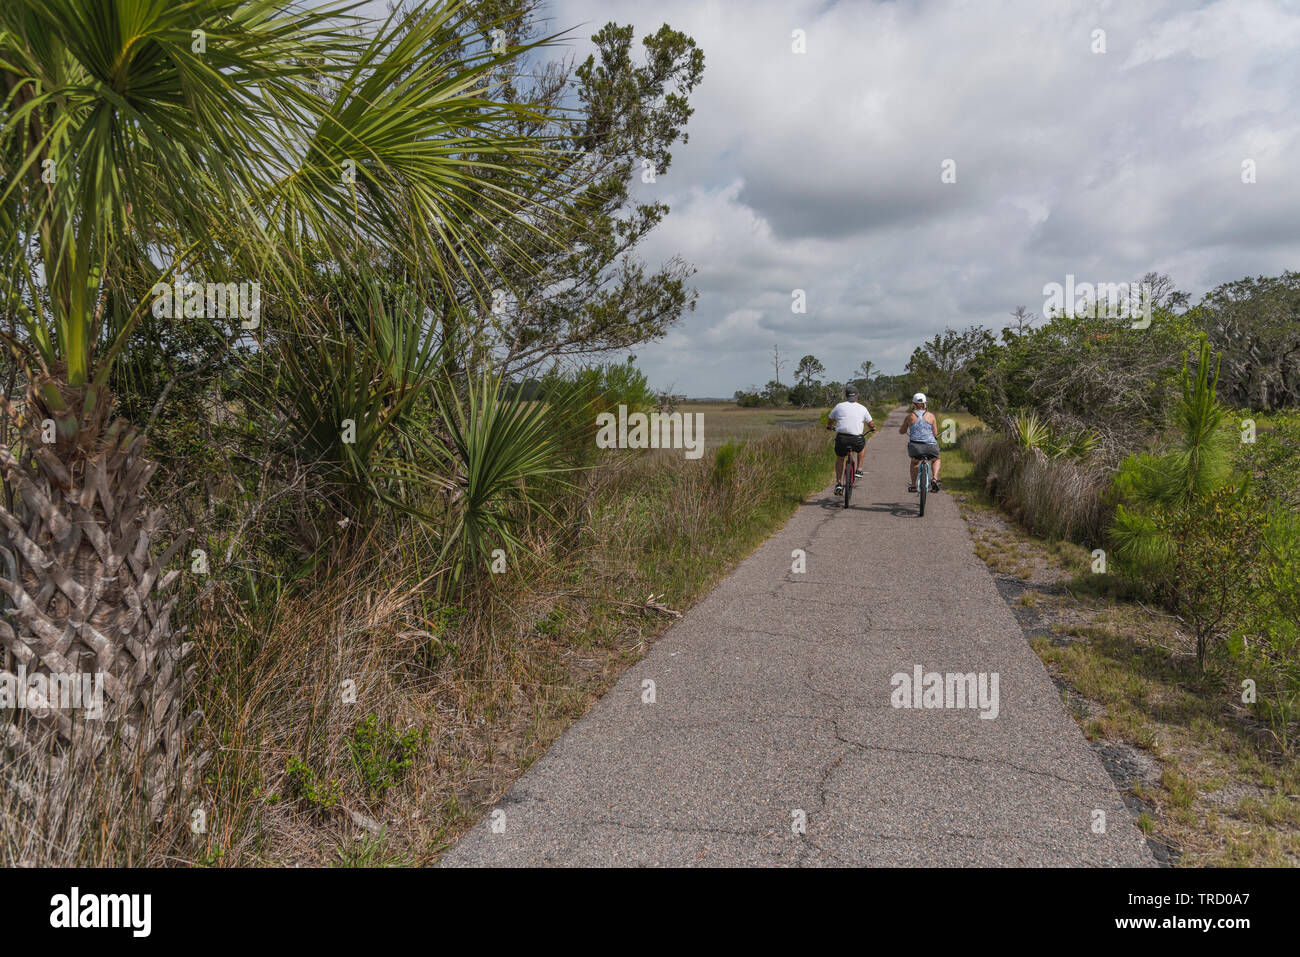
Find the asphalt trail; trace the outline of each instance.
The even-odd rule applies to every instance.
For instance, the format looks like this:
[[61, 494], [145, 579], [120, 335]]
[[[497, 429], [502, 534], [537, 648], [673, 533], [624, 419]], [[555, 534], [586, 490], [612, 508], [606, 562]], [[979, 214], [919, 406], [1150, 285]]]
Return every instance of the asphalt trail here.
[[[892, 413], [886, 433], [869, 442], [864, 471], [849, 511], [827, 489], [804, 502], [790, 521], [689, 612], [520, 778], [492, 811], [443, 856], [440, 866], [706, 865], [710, 866], [971, 865], [1152, 866], [1154, 861], [1104, 768], [1079, 730], [974, 549], [957, 506], [946, 493], [931, 496], [923, 519], [906, 489], [906, 440], [896, 432], [902, 413]], [[891, 705], [894, 674], [912, 675], [917, 664], [927, 672], [998, 675], [997, 717], [982, 719], [979, 707], [902, 708]], [[805, 551], [806, 571], [792, 571], [795, 549]], [[643, 702], [645, 681], [654, 681], [654, 703]]]

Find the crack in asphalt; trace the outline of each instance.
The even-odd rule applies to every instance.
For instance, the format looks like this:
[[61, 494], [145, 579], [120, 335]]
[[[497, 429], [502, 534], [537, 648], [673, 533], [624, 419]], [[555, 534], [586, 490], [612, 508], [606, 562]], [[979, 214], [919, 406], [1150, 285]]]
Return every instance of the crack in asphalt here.
[[731, 718], [722, 716], [702, 722], [676, 722], [669, 718], [662, 719], [666, 727], [676, 730], [699, 730], [715, 727], [733, 725], [757, 725], [764, 726], [775, 719], [789, 719], [806, 720], [816, 723], [831, 724], [834, 720], [822, 716], [786, 713], [778, 714], [752, 714]]
[[912, 749], [868, 744], [845, 737], [841, 732], [837, 721], [833, 722], [836, 738], [843, 743], [862, 750], [881, 751], [900, 754], [939, 757], [979, 764], [1005, 767], [1031, 775], [1046, 777], [1068, 784], [1079, 785], [1090, 789], [1105, 790], [1098, 783], [1080, 779], [1066, 777], [1047, 771], [1040, 770], [997, 759], [970, 755], [963, 755], [919, 749]]
[[791, 632], [782, 632], [751, 628], [747, 628], [741, 633], [736, 633], [742, 637], [748, 635], [760, 635], [774, 638], [795, 640], [804, 644], [825, 645], [829, 647], [842, 647], [843, 642], [829, 642], [810, 637], [806, 634], [802, 634]]
[[691, 826], [662, 824], [649, 824], [617, 820], [597, 819], [584, 822], [560, 820], [559, 824], [578, 830], [589, 830], [599, 827], [612, 827], [637, 832], [661, 832], [683, 834], [705, 834], [752, 837], [776, 836], [772, 827], [757, 829], [734, 829], [704, 824]]

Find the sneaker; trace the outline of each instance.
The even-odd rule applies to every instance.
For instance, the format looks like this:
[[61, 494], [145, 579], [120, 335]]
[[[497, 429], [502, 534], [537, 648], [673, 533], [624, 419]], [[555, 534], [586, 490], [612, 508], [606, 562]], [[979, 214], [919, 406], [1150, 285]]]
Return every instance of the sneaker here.
[[842, 495], [843, 491], [843, 486], [840, 484], [836, 484], [834, 490], [834, 495], [838, 496]]
[[930, 491], [936, 493], [941, 491], [941, 486], [938, 480], [933, 480], [930, 484]]

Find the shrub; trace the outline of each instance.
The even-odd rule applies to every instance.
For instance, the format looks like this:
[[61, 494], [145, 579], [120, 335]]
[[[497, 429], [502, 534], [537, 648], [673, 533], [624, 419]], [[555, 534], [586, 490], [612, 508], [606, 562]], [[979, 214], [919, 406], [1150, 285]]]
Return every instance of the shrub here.
[[586, 367], [567, 371], [555, 366], [543, 377], [537, 389], [537, 396], [551, 408], [554, 423], [553, 438], [563, 449], [566, 460], [573, 464], [589, 464], [596, 456], [596, 417], [603, 412], [616, 412], [619, 405], [625, 405], [628, 413], [653, 411], [656, 407], [658, 400], [645, 375], [629, 360], [625, 363]]
[[1252, 485], [1262, 497], [1276, 501], [1294, 510], [1300, 509], [1300, 411], [1279, 415], [1271, 428], [1261, 428], [1254, 443], [1242, 444], [1238, 459], [1238, 465], [1252, 474]]
[[816, 382], [797, 384], [790, 389], [788, 395], [789, 403], [800, 408], [810, 408], [821, 403], [824, 399], [825, 391], [821, 384]]
[[712, 476], [714, 484], [721, 485], [731, 482], [735, 471], [735, 463], [738, 446], [734, 440], [730, 440], [718, 448], [715, 453]]
[[772, 380], [765, 386], [763, 393], [765, 404], [772, 407], [783, 407], [790, 403], [790, 389], [774, 380]]
[[1257, 569], [1255, 558], [1259, 548], [1259, 516], [1254, 499], [1230, 484], [1193, 500], [1183, 507], [1159, 513], [1155, 519], [1158, 531], [1169, 537], [1173, 547], [1172, 560], [1167, 566], [1168, 579], [1160, 582], [1167, 590], [1170, 605], [1186, 619], [1195, 634], [1198, 663], [1203, 669], [1211, 641], [1221, 635], [1221, 628], [1253, 592]]
[[356, 726], [347, 743], [350, 760], [362, 786], [370, 797], [382, 797], [383, 793], [401, 782], [411, 767], [418, 752], [429, 740], [428, 732], [413, 728], [400, 733], [390, 724], [380, 722], [375, 714], [371, 714]]
[[1289, 748], [1293, 739], [1289, 732], [1300, 708], [1300, 519], [1294, 513], [1279, 509], [1271, 517], [1262, 535], [1261, 564], [1258, 586], [1254, 589], [1242, 622], [1233, 632], [1229, 647], [1244, 676], [1254, 681], [1256, 697], [1252, 708], [1269, 723], [1282, 748]]
[[332, 779], [327, 781], [319, 777], [303, 760], [296, 757], [289, 757], [286, 766], [286, 773], [289, 792], [294, 799], [299, 801], [310, 811], [322, 811], [330, 809], [337, 805], [340, 799], [340, 790], [339, 781]]
[[611, 363], [566, 371], [555, 365], [543, 378], [537, 389], [538, 397], [550, 403], [576, 395], [589, 403], [598, 404], [603, 412], [624, 404], [629, 412], [648, 412], [656, 407], [657, 397], [648, 384], [647, 378], [630, 359], [623, 363]]
[[1003, 331], [1003, 343], [987, 346], [967, 365], [968, 385], [961, 391], [961, 401], [971, 412], [986, 422], [1004, 422], [1019, 409], [1033, 409], [1044, 423], [1065, 433], [1094, 428], [1110, 461], [1142, 447], [1149, 437], [1151, 419], [1161, 420], [1175, 398], [1179, 359], [1192, 337], [1190, 321], [1157, 306], [1150, 328], [1134, 330], [1129, 319], [1057, 316], [1025, 332]]
[[1230, 450], [1221, 426], [1227, 413], [1216, 397], [1217, 371], [1211, 373], [1211, 351], [1202, 337], [1196, 373], [1190, 373], [1185, 355], [1181, 397], [1174, 407], [1172, 443], [1163, 453], [1130, 456], [1116, 474], [1115, 491], [1119, 500], [1110, 533], [1118, 570], [1185, 617], [1195, 632], [1198, 662], [1203, 669], [1208, 646], [1236, 604], [1248, 593], [1258, 539], [1259, 517], [1254, 498], [1243, 493], [1248, 477], [1232, 475]]

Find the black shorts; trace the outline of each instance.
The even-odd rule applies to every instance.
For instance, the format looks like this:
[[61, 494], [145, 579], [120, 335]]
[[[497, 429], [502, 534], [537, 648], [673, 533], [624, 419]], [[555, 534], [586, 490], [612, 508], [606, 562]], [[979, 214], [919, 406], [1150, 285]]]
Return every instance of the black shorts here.
[[842, 457], [847, 455], [850, 451], [855, 452], [859, 452], [864, 448], [866, 439], [864, 435], [854, 435], [846, 433], [836, 433], [835, 442], [835, 451], [836, 455]]
[[940, 458], [940, 450], [938, 445], [933, 443], [920, 443], [909, 441], [908, 446], [908, 453], [911, 458], [916, 459], [925, 457]]

